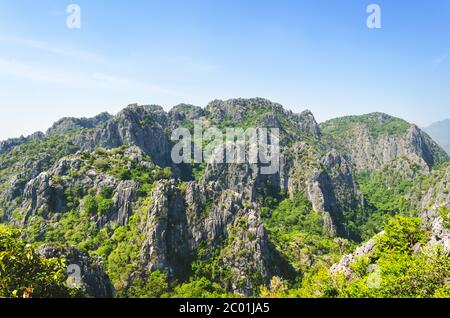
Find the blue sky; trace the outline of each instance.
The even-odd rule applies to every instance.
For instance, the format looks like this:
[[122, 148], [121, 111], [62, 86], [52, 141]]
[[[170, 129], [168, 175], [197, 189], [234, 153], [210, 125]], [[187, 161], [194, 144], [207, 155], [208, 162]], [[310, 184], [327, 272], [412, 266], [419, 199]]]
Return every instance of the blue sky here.
[[[181, 102], [204, 106], [213, 99], [262, 96], [275, 101], [296, 112], [311, 108], [318, 121], [344, 115], [383, 111], [423, 126], [450, 116], [450, 0], [392, 0], [384, 1], [336, 0], [137, 0], [121, 1], [99, 0], [0, 0], [0, 140], [47, 129], [54, 121], [63, 116], [91, 116], [103, 111], [114, 113], [130, 103], [159, 104], [168, 109]], [[382, 29], [372, 30], [366, 27], [366, 8], [372, 2], [381, 6]], [[71, 2], [81, 6], [81, 29], [69, 30], [66, 25], [66, 8]]]

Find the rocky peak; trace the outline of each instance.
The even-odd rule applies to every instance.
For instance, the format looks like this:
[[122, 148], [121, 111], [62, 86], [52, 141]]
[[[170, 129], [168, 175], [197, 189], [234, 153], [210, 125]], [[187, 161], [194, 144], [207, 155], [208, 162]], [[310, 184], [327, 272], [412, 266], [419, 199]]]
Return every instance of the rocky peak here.
[[174, 106], [169, 112], [169, 117], [173, 120], [179, 120], [188, 119], [192, 120], [197, 119], [203, 116], [204, 116], [204, 111], [201, 107], [188, 104], [181, 104]]
[[103, 262], [101, 258], [97, 256], [90, 256], [74, 248], [61, 248], [48, 245], [43, 245], [37, 249], [36, 253], [41, 257], [48, 258], [46, 259], [64, 257], [68, 270], [69, 279], [73, 279], [72, 284], [94, 298], [112, 298], [114, 295], [114, 289], [104, 269]]
[[449, 159], [445, 151], [415, 125], [410, 124], [403, 120], [381, 113], [371, 113], [371, 114], [360, 116], [350, 116], [330, 120], [320, 125], [324, 143], [329, 147], [338, 149], [340, 152], [349, 154], [353, 163], [358, 170], [366, 170], [371, 171], [380, 169], [384, 165], [391, 162], [393, 160], [404, 156], [416, 161], [421, 166], [427, 166], [429, 170], [430, 168]]
[[108, 121], [113, 116], [105, 112], [91, 118], [77, 118], [69, 117], [63, 118], [54, 123], [52, 127], [47, 130], [47, 135], [59, 135], [64, 134], [70, 131], [73, 131], [79, 129], [86, 129], [93, 128], [99, 125]]
[[[0, 155], [1, 155], [10, 151], [15, 147], [27, 142], [35, 140], [39, 140], [43, 138], [44, 138], [44, 134], [41, 132], [36, 132], [26, 137], [22, 136], [18, 138], [14, 138], [8, 139], [4, 141], [0, 141]], [[1, 164], [0, 162], [0, 166], [1, 168]]]
[[209, 114], [214, 121], [219, 122], [225, 120], [240, 121], [246, 118], [251, 118], [252, 114], [255, 115], [259, 112], [284, 112], [283, 108], [280, 104], [274, 103], [266, 99], [260, 98], [245, 99], [239, 98], [241, 99], [232, 99], [224, 101], [220, 100], [215, 100], [209, 103], [206, 108], [207, 113]]
[[318, 124], [313, 114], [310, 110], [306, 110], [298, 114], [294, 114], [294, 117], [299, 125], [300, 129], [304, 131], [308, 131], [311, 134], [316, 137], [320, 137], [320, 129]]

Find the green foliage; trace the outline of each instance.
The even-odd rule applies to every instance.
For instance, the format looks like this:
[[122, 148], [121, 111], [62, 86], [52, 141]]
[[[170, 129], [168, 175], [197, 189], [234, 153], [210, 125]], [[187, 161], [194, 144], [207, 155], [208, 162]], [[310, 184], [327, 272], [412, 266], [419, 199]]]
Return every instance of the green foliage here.
[[310, 202], [307, 198], [300, 194], [296, 194], [293, 199], [289, 199], [283, 200], [267, 219], [266, 223], [269, 229], [275, 234], [290, 233], [302, 231], [308, 231], [309, 233], [324, 234], [324, 228], [323, 219], [321, 215], [313, 210]]
[[84, 200], [83, 206], [85, 213], [91, 216], [98, 214], [99, 215], [105, 215], [113, 208], [114, 204], [112, 198], [113, 190], [107, 187], [103, 188], [97, 195], [90, 194], [85, 197]]
[[223, 288], [216, 283], [211, 282], [206, 277], [202, 277], [198, 279], [192, 279], [188, 282], [182, 284], [175, 287], [174, 290], [175, 297], [180, 298], [220, 298], [229, 297], [223, 289]]
[[[348, 116], [330, 120], [320, 125], [321, 130], [325, 137], [329, 137], [339, 141], [345, 140], [349, 136], [349, 132], [359, 127], [364, 127], [368, 129], [370, 134], [373, 139], [378, 139], [381, 135], [385, 135], [389, 136], [394, 135], [400, 135], [406, 133], [411, 124], [403, 120], [380, 113], [374, 113], [360, 116]], [[383, 120], [379, 119], [383, 116]]]
[[204, 163], [200, 163], [202, 164], [193, 164], [191, 165], [192, 171], [192, 175], [194, 180], [199, 181], [203, 178], [206, 168], [206, 164]]
[[120, 295], [121, 297], [138, 298], [168, 298], [170, 295], [170, 291], [167, 274], [159, 271], [156, 271], [151, 273], [148, 277], [143, 277], [135, 278], [132, 282], [130, 287], [126, 291], [126, 292]]
[[12, 229], [0, 224], [0, 297], [15, 298], [38, 298], [59, 297], [57, 298], [76, 296], [78, 292], [74, 290], [71, 291], [66, 285], [67, 277], [65, 271], [66, 268], [64, 259], [47, 259], [39, 257], [34, 251], [31, 245], [27, 244], [20, 239], [21, 233], [17, 230]]
[[96, 196], [92, 195], [89, 195], [85, 197], [84, 202], [84, 211], [89, 215], [94, 215], [98, 213], [98, 205]]
[[387, 252], [391, 253], [412, 254], [413, 249], [416, 244], [421, 243], [423, 244], [428, 236], [426, 232], [422, 229], [422, 220], [418, 218], [411, 218], [398, 215], [390, 220], [384, 230], [384, 234], [376, 238], [376, 251], [375, 256], [378, 253], [382, 254]]
[[445, 228], [450, 229], [450, 208], [448, 207], [443, 207], [439, 208], [439, 211], [438, 211], [443, 220], [443, 224]]
[[[139, 271], [140, 248], [145, 240], [145, 233], [140, 230], [147, 222], [148, 214], [147, 212], [151, 203], [150, 199], [148, 198], [139, 203], [140, 208], [136, 212], [129, 220], [127, 225], [116, 228], [110, 239], [103, 242], [103, 245], [98, 248], [97, 252], [102, 253], [106, 260], [106, 266], [107, 272], [117, 290], [125, 292], [128, 285], [128, 280], [131, 274]], [[141, 282], [137, 282], [133, 292], [136, 293], [139, 286], [144, 286]]]
[[294, 290], [290, 290], [288, 282], [277, 276], [273, 276], [270, 283], [270, 289], [265, 286], [261, 286], [260, 289], [260, 295], [258, 295], [262, 298], [293, 298], [298, 297], [298, 293]]
[[409, 216], [417, 214], [414, 208], [415, 197], [420, 191], [418, 187], [424, 180], [425, 176], [416, 172], [414, 179], [403, 175], [394, 167], [404, 161], [399, 160], [383, 167], [381, 171], [369, 173], [363, 172], [357, 174], [356, 179], [358, 186], [364, 197], [364, 205], [344, 212], [344, 218], [350, 238], [358, 242], [364, 241], [369, 239], [381, 231], [389, 219], [397, 214]]
[[[353, 242], [333, 236], [325, 227], [323, 214], [313, 210], [311, 203], [301, 192], [289, 198], [267, 179], [258, 193], [261, 214], [271, 242], [282, 256], [297, 270], [299, 280], [287, 281], [274, 276], [269, 287], [261, 286], [260, 297], [450, 297], [450, 288], [444, 283], [449, 277], [449, 255], [440, 250], [417, 252], [418, 247], [426, 241], [428, 234], [423, 231], [420, 220], [404, 216], [416, 214], [412, 207], [416, 194], [426, 191], [442, 177], [442, 171], [427, 178], [417, 175], [407, 177], [385, 166], [381, 171], [357, 175], [357, 182], [364, 196], [365, 205], [345, 212], [345, 220], [350, 238], [355, 241], [367, 240], [385, 228], [385, 233], [376, 238], [375, 253], [359, 259], [351, 266], [354, 273], [350, 280], [342, 275], [331, 275], [327, 269], [352, 248]], [[153, 164], [151, 158], [141, 153], [139, 161], [126, 153], [131, 150], [124, 146], [110, 150], [99, 148], [92, 153], [84, 152], [76, 157], [79, 164], [76, 169], [71, 167], [66, 175], [52, 177], [53, 185], [64, 192], [68, 208], [59, 213], [42, 209], [28, 219], [26, 232], [22, 233], [22, 238], [33, 243], [44, 242], [75, 246], [82, 251], [101, 256], [119, 297], [229, 297], [230, 281], [237, 278], [225, 261], [235, 247], [243, 246], [243, 237], [251, 241], [257, 236], [248, 229], [248, 217], [244, 216], [228, 227], [229, 236], [214, 249], [204, 244], [193, 253], [191, 270], [179, 283], [160, 270], [149, 274], [142, 267], [142, 246], [147, 237], [146, 229], [151, 193], [157, 180], [174, 178], [170, 166], [162, 169]], [[19, 237], [19, 232], [0, 226], [0, 297], [22, 297], [25, 293], [35, 297], [67, 297], [76, 293], [65, 287], [64, 259], [45, 260], [36, 256], [31, 245], [27, 245]], [[68, 134], [25, 143], [0, 156], [0, 192], [6, 189], [19, 164], [29, 161], [40, 162], [39, 171], [47, 170], [58, 158], [77, 151]], [[123, 181], [132, 180], [138, 185], [138, 202], [133, 202], [133, 214], [125, 226], [99, 228], [98, 220], [113, 209], [114, 188], [84, 189], [82, 183], [68, 182], [78, 179], [89, 170], [94, 170]], [[379, 120], [380, 114], [373, 114], [363, 117], [350, 117], [323, 124], [324, 139], [341, 147], [350, 130], [366, 126], [372, 138], [376, 139], [383, 135], [397, 135], [405, 133], [410, 124], [394, 118]], [[282, 128], [282, 140], [291, 135], [317, 146], [311, 136], [303, 135], [291, 118], [273, 109], [255, 104], [251, 106], [252, 115], [238, 122], [233, 121], [230, 116], [220, 123], [220, 128], [233, 127], [247, 128], [254, 126], [268, 113], [273, 113]], [[205, 164], [191, 164], [185, 180], [201, 180], [206, 170]], [[379, 288], [369, 288], [367, 283], [373, 278], [374, 272], [368, 269], [375, 264], [380, 270], [382, 281]], [[308, 168], [321, 169], [309, 148], [302, 155], [302, 161]], [[267, 281], [260, 272], [247, 273], [248, 278], [259, 284]], [[442, 208], [440, 212], [445, 226], [449, 227], [449, 208]], [[0, 201], [0, 222], [5, 221], [8, 208]], [[207, 215], [214, 202], [210, 199], [206, 202], [201, 220]], [[243, 248], [234, 257], [248, 257], [253, 252]], [[13, 220], [23, 219], [21, 210], [13, 212]], [[252, 204], [246, 200], [242, 207], [247, 208]], [[148, 124], [148, 118], [140, 122], [144, 126]], [[186, 189], [186, 183], [179, 185], [182, 191]], [[28, 180], [24, 177], [20, 182], [23, 186]]]
[[351, 267], [354, 273], [349, 280], [342, 274], [331, 275], [328, 271], [323, 270], [304, 280], [300, 292], [301, 296], [318, 297], [387, 298], [446, 297], [448, 293], [447, 281], [450, 276], [450, 261], [449, 254], [439, 247], [432, 249], [428, 247], [417, 252], [412, 249], [417, 244], [424, 243], [427, 234], [421, 227], [420, 219], [397, 216], [389, 221], [385, 228], [384, 234], [377, 237], [375, 241], [375, 250], [373, 254], [359, 258]]
[[79, 250], [87, 252], [95, 248], [97, 243], [95, 240], [98, 233], [98, 230], [90, 216], [77, 210], [72, 210], [63, 214], [58, 222], [47, 227], [47, 230], [44, 235], [44, 242], [51, 243], [57, 245], [65, 244], [67, 245], [76, 246]]
[[280, 201], [279, 197], [266, 197], [265, 202], [274, 205], [262, 209], [264, 223], [269, 233], [269, 237], [281, 254], [285, 256], [292, 266], [299, 271], [304, 274], [312, 270], [317, 267], [326, 267], [337, 261], [342, 254], [350, 248], [350, 242], [344, 239], [333, 238], [327, 231], [324, 225], [323, 216], [319, 213], [313, 210], [310, 202], [302, 193], [296, 193], [293, 198], [285, 199]]

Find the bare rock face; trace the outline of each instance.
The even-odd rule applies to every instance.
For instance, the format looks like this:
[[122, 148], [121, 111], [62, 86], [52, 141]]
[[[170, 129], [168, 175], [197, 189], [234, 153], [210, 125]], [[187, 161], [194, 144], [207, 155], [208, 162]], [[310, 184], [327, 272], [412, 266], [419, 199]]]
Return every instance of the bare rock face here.
[[[438, 246], [443, 247], [445, 250], [450, 251], [450, 230], [445, 224], [444, 218], [439, 211], [442, 208], [450, 208], [450, 165], [444, 171], [435, 174], [435, 182], [433, 187], [426, 192], [422, 199], [420, 216], [424, 222], [424, 227], [430, 232], [430, 236], [428, 242], [425, 246], [416, 246], [414, 250], [417, 252], [422, 249]], [[369, 255], [373, 253], [375, 245], [375, 238], [384, 233], [382, 232], [358, 248], [351, 254], [343, 256], [339, 263], [333, 265], [330, 270], [332, 274], [343, 273], [349, 278], [353, 275], [351, 266], [358, 257]]]
[[394, 159], [402, 157], [407, 157], [415, 162], [425, 170], [430, 169], [436, 165], [449, 159], [444, 150], [439, 146], [425, 133], [420, 130], [416, 125], [412, 125], [402, 120], [380, 113], [374, 113], [370, 115], [345, 117], [331, 120], [321, 125], [325, 143], [332, 147], [337, 148], [341, 151], [349, 154], [352, 162], [358, 170], [365, 171], [372, 171], [377, 170]]
[[374, 253], [375, 243], [375, 237], [385, 234], [382, 232], [356, 249], [354, 253], [348, 254], [343, 256], [339, 262], [333, 265], [330, 269], [330, 273], [334, 275], [340, 273], [344, 273], [347, 278], [351, 278], [354, 274], [351, 268], [352, 264], [360, 257], [370, 255]]
[[169, 123], [167, 114], [162, 107], [153, 105], [147, 106], [130, 105], [113, 118], [97, 128], [95, 130], [93, 134], [82, 136], [77, 136], [73, 142], [82, 150], [93, 150], [98, 147], [103, 147], [108, 149], [119, 147], [123, 145], [135, 146], [139, 147], [142, 151], [151, 157], [155, 164], [162, 166], [169, 165], [170, 154], [171, 150], [169, 136], [165, 129], [169, 127]]
[[[216, 257], [232, 274], [226, 289], [246, 296], [254, 295], [261, 284], [268, 284], [272, 276], [288, 276], [291, 270], [270, 242], [260, 214], [260, 198], [275, 192], [293, 197], [299, 193], [310, 201], [314, 210], [322, 214], [328, 233], [345, 237], [346, 231], [342, 213], [358, 206], [362, 200], [354, 178], [355, 171], [378, 170], [387, 163], [409, 180], [414, 179], [417, 168], [425, 175], [437, 164], [448, 159], [442, 149], [417, 127], [384, 114], [377, 114], [333, 120], [319, 126], [310, 110], [295, 114], [280, 105], [261, 98], [248, 99], [215, 100], [205, 108], [182, 104], [174, 107], [168, 114], [159, 106], [130, 105], [114, 117], [102, 114], [92, 119], [64, 118], [47, 131], [47, 136], [58, 138], [65, 135], [68, 147], [53, 157], [44, 152], [16, 163], [14, 174], [5, 179], [0, 173], [0, 186], [7, 185], [0, 195], [0, 203], [7, 203], [9, 210], [19, 209], [23, 216], [23, 227], [33, 217], [42, 217], [52, 223], [52, 217], [70, 211], [67, 195], [79, 189], [83, 190], [81, 198], [91, 190], [95, 196], [104, 188], [111, 188], [112, 207], [104, 214], [91, 217], [98, 229], [113, 228], [129, 224], [129, 218], [142, 208], [141, 184], [120, 177], [108, 170], [97, 169], [92, 163], [87, 166], [82, 151], [92, 152], [99, 147], [104, 148], [108, 156], [113, 156], [111, 148], [120, 148], [124, 151], [120, 155], [130, 159], [129, 168], [138, 163], [144, 172], [163, 167], [173, 167], [174, 179], [157, 181], [145, 195], [146, 202], [143, 222], [137, 225], [142, 237], [139, 241], [139, 270], [132, 274], [147, 277], [150, 272], [157, 270], [168, 272], [171, 278], [183, 281], [190, 273], [192, 261], [200, 249], [206, 250], [208, 255]], [[271, 175], [261, 174], [261, 164], [208, 164], [201, 177], [195, 181], [189, 166], [174, 166], [170, 156], [172, 145], [170, 138], [172, 130], [196, 119], [202, 120], [205, 125], [278, 128], [281, 134], [281, 152], [279, 172]], [[449, 233], [439, 212], [440, 207], [449, 205], [449, 168], [446, 173], [437, 177], [436, 186], [425, 195], [422, 201], [423, 217], [432, 234], [430, 244], [449, 245]], [[69, 261], [81, 267], [86, 289], [102, 298], [112, 296], [112, 288], [102, 271], [100, 261], [91, 259], [76, 250], [60, 250], [43, 246], [41, 255], [65, 255]], [[357, 257], [373, 253], [375, 242], [371, 240], [333, 266], [332, 272], [344, 272], [348, 276], [352, 275], [350, 266]], [[0, 156], [20, 147], [32, 137], [0, 142]], [[0, 162], [0, 171], [6, 166], [6, 162]], [[84, 201], [75, 207], [82, 211]], [[76, 134], [65, 134], [74, 130], [81, 130]], [[36, 140], [46, 137], [38, 133]]]
[[141, 249], [142, 263], [148, 272], [157, 270], [168, 271], [171, 277], [184, 278], [189, 271], [190, 261], [190, 251], [187, 239], [188, 235], [188, 230], [183, 199], [180, 190], [177, 188], [174, 180], [170, 181], [160, 181], [152, 193], [152, 205], [148, 213], [147, 221], [144, 228], [146, 238]]
[[186, 121], [190, 121], [197, 120], [205, 116], [205, 111], [200, 107], [192, 105], [184, 104], [180, 104], [175, 106], [169, 111], [168, 116], [171, 124], [171, 128], [174, 129], [180, 127]]
[[281, 172], [281, 178], [287, 187], [288, 193], [292, 196], [296, 193], [303, 193], [311, 202], [314, 210], [323, 214], [324, 219], [328, 232], [333, 234], [337, 233], [342, 234], [346, 231], [341, 223], [343, 218], [342, 214], [345, 208], [357, 206], [358, 202], [358, 191], [353, 176], [352, 166], [348, 160], [333, 150], [329, 152], [323, 157], [306, 143], [301, 142], [294, 145], [287, 151], [283, 154]]
[[45, 245], [38, 248], [37, 253], [40, 256], [46, 258], [58, 258], [63, 257], [65, 258], [69, 277], [74, 279], [73, 283], [74, 287], [78, 288], [87, 293], [90, 297], [99, 298], [112, 298], [114, 295], [114, 288], [104, 270], [102, 261], [100, 257], [91, 257], [86, 254], [81, 252], [74, 248], [58, 248], [47, 245]]
[[[256, 292], [259, 285], [269, 283], [269, 278], [281, 271], [273, 265], [277, 261], [275, 251], [270, 247], [267, 235], [258, 211], [249, 207], [240, 210], [234, 219], [232, 224], [228, 228], [229, 234], [232, 238], [228, 252], [223, 256], [223, 260], [226, 266], [231, 269], [232, 273], [231, 285], [233, 292], [244, 295], [251, 295]], [[255, 274], [260, 276], [255, 280]]]
[[102, 124], [106, 122], [112, 118], [111, 114], [106, 113], [102, 113], [92, 118], [63, 118], [53, 124], [53, 126], [47, 130], [46, 134], [49, 136], [59, 135], [64, 134], [68, 132], [83, 129], [88, 129], [93, 128]]
[[[450, 209], [450, 165], [442, 173], [435, 176], [436, 182], [434, 186], [427, 192], [422, 201], [422, 210], [420, 215], [427, 227], [427, 229], [431, 231], [430, 245], [434, 246], [438, 245], [443, 247], [448, 251], [450, 251], [450, 229], [445, 223], [444, 217], [441, 212], [445, 208]], [[450, 218], [448, 214], [446, 217]]]
[[98, 227], [112, 226], [111, 227], [124, 225], [128, 222], [128, 217], [133, 213], [132, 206], [136, 199], [136, 195], [137, 185], [132, 181], [118, 181], [116, 178], [92, 169], [88, 170], [81, 174], [71, 175], [75, 171], [79, 171], [82, 165], [81, 160], [78, 156], [73, 156], [61, 159], [49, 170], [41, 174], [27, 183], [22, 197], [20, 209], [24, 214], [23, 225], [26, 225], [28, 218], [39, 214], [45, 217], [52, 213], [66, 213], [69, 209], [67, 205], [66, 193], [75, 191], [76, 188], [81, 189], [98, 189], [98, 191], [105, 188], [111, 189], [113, 196], [113, 208], [105, 215], [96, 215]]
[[133, 204], [136, 200], [137, 184], [132, 181], [128, 180], [126, 181], [122, 181], [115, 187], [113, 199], [113, 207], [107, 215], [99, 217], [98, 224], [101, 228], [107, 225], [111, 227], [122, 226], [128, 224], [128, 219], [133, 213]]
[[[291, 274], [292, 269], [284, 262], [270, 243], [259, 212], [258, 205], [252, 201], [250, 193], [257, 183], [256, 178], [250, 178], [244, 184], [238, 176], [242, 173], [241, 177], [249, 178], [247, 167], [241, 170], [236, 167], [223, 173], [237, 176], [229, 177], [229, 183], [222, 183], [221, 179], [211, 178], [212, 174], [207, 173], [200, 183], [191, 182], [187, 184], [184, 193], [190, 250], [194, 251], [201, 247], [206, 247], [209, 251], [220, 250], [220, 260], [231, 270], [232, 276], [229, 288], [233, 292], [247, 296], [255, 293], [261, 284], [268, 284], [272, 275], [285, 276]], [[246, 184], [249, 189], [244, 189]]]
[[314, 116], [311, 111], [307, 110], [306, 110], [301, 113], [292, 115], [297, 119], [295, 120], [298, 124], [300, 130], [307, 131], [312, 135], [316, 137], [320, 137], [321, 134], [319, 126], [316, 121]]

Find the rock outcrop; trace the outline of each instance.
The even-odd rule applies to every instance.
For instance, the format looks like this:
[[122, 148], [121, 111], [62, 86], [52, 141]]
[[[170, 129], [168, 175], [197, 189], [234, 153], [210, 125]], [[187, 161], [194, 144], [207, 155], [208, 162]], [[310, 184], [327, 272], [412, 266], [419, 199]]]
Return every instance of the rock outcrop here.
[[[424, 227], [430, 234], [428, 242], [425, 246], [415, 246], [415, 253], [424, 248], [440, 246], [450, 253], [450, 229], [443, 218], [450, 218], [448, 210], [450, 207], [450, 165], [445, 168], [436, 172], [434, 176], [435, 180], [434, 184], [424, 195], [422, 199], [420, 217], [422, 218]], [[359, 257], [370, 255], [374, 252], [376, 237], [383, 234], [383, 231], [375, 237], [356, 249], [354, 253], [343, 256], [341, 260], [332, 266], [330, 270], [332, 274], [343, 273], [350, 279], [353, 274], [351, 266]], [[441, 210], [447, 208], [447, 215], [442, 215]]]
[[343, 256], [339, 262], [331, 266], [330, 273], [334, 275], [341, 273], [345, 274], [345, 275], [349, 280], [354, 274], [352, 269], [352, 265], [361, 257], [371, 255], [373, 254], [376, 245], [375, 243], [376, 237], [385, 233], [381, 232], [375, 237], [358, 247], [353, 253], [349, 254]]
[[[92, 200], [102, 199], [102, 212], [92, 211], [83, 219], [95, 230], [111, 236], [116, 228], [129, 234], [130, 221], [140, 235], [136, 240], [138, 255], [130, 276], [123, 278], [124, 286], [137, 274], [144, 278], [156, 270], [168, 273], [170, 279], [183, 281], [189, 278], [193, 261], [216, 261], [227, 268], [226, 290], [248, 296], [256, 294], [260, 285], [268, 285], [272, 276], [289, 277], [294, 271], [272, 244], [265, 228], [261, 213], [264, 200], [267, 196], [293, 198], [299, 194], [310, 201], [313, 210], [321, 213], [328, 234], [346, 238], [347, 232], [344, 213], [365, 204], [354, 178], [357, 172], [378, 170], [387, 165], [409, 180], [414, 180], [418, 169], [422, 175], [429, 175], [436, 165], [449, 159], [442, 149], [417, 127], [395, 118], [379, 113], [333, 120], [319, 126], [310, 110], [295, 114], [280, 105], [261, 98], [211, 101], [205, 109], [187, 104], [176, 105], [168, 114], [161, 106], [130, 105], [113, 117], [105, 113], [90, 119], [64, 118], [53, 125], [46, 133], [0, 143], [0, 215], [8, 222], [15, 222], [25, 228], [37, 220], [44, 223], [40, 232], [45, 232], [47, 225], [56, 226], [66, 213], [85, 216], [87, 196]], [[281, 150], [278, 172], [268, 175], [261, 173], [262, 163], [225, 164], [216, 162], [202, 165], [175, 165], [171, 159], [172, 142], [170, 138], [173, 129], [180, 127], [191, 128], [192, 120], [201, 120], [205, 127], [275, 128], [279, 129]], [[429, 243], [448, 246], [450, 237], [438, 208], [449, 205], [448, 185], [449, 173], [448, 168], [422, 200], [422, 216], [433, 235]], [[60, 250], [43, 246], [41, 255], [62, 255], [81, 268], [86, 291], [100, 297], [109, 297], [113, 292], [100, 266], [96, 272], [89, 266], [100, 263], [75, 250]], [[332, 272], [343, 272], [351, 276], [350, 266], [356, 258], [373, 252], [374, 244], [373, 239], [333, 266]], [[132, 223], [136, 214], [144, 211], [142, 223]], [[26, 155], [19, 156], [23, 148]]]
[[450, 229], [448, 223], [450, 216], [450, 165], [441, 173], [435, 175], [436, 181], [434, 185], [426, 194], [422, 200], [422, 210], [420, 216], [424, 221], [428, 230], [431, 231], [431, 236], [429, 244], [434, 246], [438, 245], [443, 247], [448, 251], [450, 251]]
[[158, 182], [151, 195], [152, 200], [152, 204], [148, 212], [147, 221], [144, 228], [145, 238], [141, 251], [143, 267], [149, 272], [156, 270], [167, 271], [172, 278], [185, 279], [190, 269], [191, 252], [188, 242], [188, 229], [183, 198], [174, 180]]
[[102, 113], [92, 118], [74, 118], [70, 117], [61, 119], [55, 123], [54, 123], [52, 127], [48, 129], [46, 133], [48, 136], [61, 135], [71, 131], [75, 131], [77, 130], [94, 128], [106, 122], [112, 118], [112, 115], [106, 113]]
[[37, 249], [37, 253], [40, 257], [49, 258], [64, 258], [66, 262], [68, 276], [70, 281], [68, 281], [69, 287], [79, 289], [94, 298], [110, 298], [114, 297], [114, 289], [107, 274], [105, 273], [102, 260], [98, 257], [92, 257], [73, 248], [58, 248], [48, 245], [43, 245]]
[[416, 125], [412, 125], [402, 120], [380, 113], [374, 113], [369, 115], [359, 116], [353, 116], [334, 119], [321, 124], [321, 128], [325, 143], [342, 151], [349, 154], [352, 162], [358, 170], [365, 171], [372, 171], [377, 170], [394, 159], [402, 157], [407, 157], [423, 167], [429, 169], [449, 159], [446, 152], [438, 145], [425, 133], [420, 130]]

